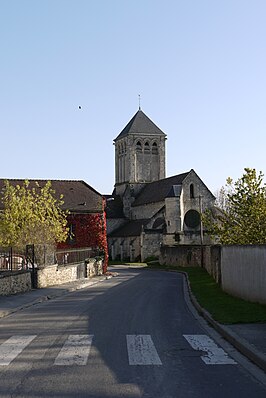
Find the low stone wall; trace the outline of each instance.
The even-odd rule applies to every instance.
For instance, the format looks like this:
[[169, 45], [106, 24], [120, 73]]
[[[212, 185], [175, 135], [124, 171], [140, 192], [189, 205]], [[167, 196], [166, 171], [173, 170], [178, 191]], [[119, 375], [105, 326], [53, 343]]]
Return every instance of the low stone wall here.
[[167, 246], [162, 246], [160, 252], [159, 260], [160, 264], [165, 265], [170, 265], [180, 267], [197, 266], [201, 266], [202, 258], [202, 249], [200, 245], [179, 245], [171, 247]]
[[179, 245], [177, 246], [162, 246], [160, 252], [159, 260], [160, 264], [165, 265], [169, 265], [179, 267], [204, 267], [210, 275], [214, 278], [217, 283], [221, 284], [221, 260], [220, 251], [221, 249], [219, 245], [208, 246], [194, 245]]
[[77, 279], [77, 265], [58, 266], [57, 264], [53, 264], [55, 265], [50, 265], [43, 268], [37, 270], [37, 284], [38, 288], [42, 288], [46, 287], [65, 283], [73, 281]]
[[87, 276], [89, 277], [98, 276], [103, 274], [103, 259], [92, 258], [92, 259], [87, 260], [86, 263]]
[[93, 258], [88, 260], [83, 268], [85, 269], [85, 273], [80, 276], [80, 270], [84, 263], [77, 264], [59, 265], [56, 264], [47, 266], [43, 268], [37, 270], [37, 284], [38, 288], [42, 288], [66, 283], [74, 281], [82, 277], [91, 277], [103, 274], [103, 262], [102, 258], [100, 259]]
[[172, 246], [174, 247], [162, 246], [159, 259], [161, 265], [170, 265], [179, 267], [198, 266], [203, 266], [207, 271], [221, 286], [224, 291], [234, 296], [250, 301], [266, 304], [266, 245], [230, 245], [226, 246], [216, 245], [209, 246], [187, 245]]
[[10, 273], [6, 272], [0, 275], [0, 296], [11, 295], [26, 292], [31, 290], [31, 273], [26, 271], [27, 272], [17, 272], [19, 273], [14, 272]]
[[221, 284], [221, 246], [219, 245], [213, 245], [209, 246], [204, 246], [203, 259], [203, 266], [207, 271], [215, 280], [220, 286]]
[[[47, 266], [36, 270], [37, 276], [37, 287], [42, 288], [71, 282], [83, 277], [91, 277], [103, 274], [103, 258], [91, 258], [85, 263], [64, 265], [66, 266], [60, 266], [56, 264]], [[30, 291], [32, 287], [31, 278], [31, 272], [29, 271], [9, 272], [7, 271], [0, 274], [0, 296], [9, 295]]]

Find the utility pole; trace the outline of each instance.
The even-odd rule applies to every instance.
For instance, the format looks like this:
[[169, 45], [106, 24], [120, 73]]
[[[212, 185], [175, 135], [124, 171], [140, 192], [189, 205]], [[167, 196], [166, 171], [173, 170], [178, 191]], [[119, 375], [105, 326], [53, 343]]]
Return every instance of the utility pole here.
[[203, 235], [203, 231], [202, 214], [202, 198], [199, 194], [199, 200], [200, 216], [200, 236], [201, 252], [201, 267], [205, 266], [204, 265], [204, 259], [203, 246], [203, 242], [204, 238]]
[[199, 200], [200, 216], [200, 237], [201, 245], [203, 245], [203, 241], [204, 239], [203, 234], [203, 230], [202, 215], [202, 198], [203, 197], [199, 196]]

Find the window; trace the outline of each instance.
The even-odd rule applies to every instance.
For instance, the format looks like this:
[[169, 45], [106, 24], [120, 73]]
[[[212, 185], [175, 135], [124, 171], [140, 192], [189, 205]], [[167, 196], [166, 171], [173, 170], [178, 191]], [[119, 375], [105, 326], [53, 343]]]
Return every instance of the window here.
[[195, 198], [194, 193], [194, 185], [192, 184], [190, 184], [190, 198]]
[[144, 152], [146, 153], [150, 152], [150, 146], [148, 142], [145, 142], [144, 148]]
[[142, 146], [140, 141], [139, 140], [136, 144], [136, 152], [142, 152]]
[[158, 147], [156, 142], [155, 141], [152, 145], [152, 154], [158, 154]]
[[191, 229], [192, 229], [196, 228], [200, 226], [200, 215], [198, 211], [192, 209], [188, 211], [187, 211], [186, 215], [185, 213], [184, 221], [187, 227]]
[[121, 154], [125, 154], [126, 152], [126, 146], [125, 142], [122, 142], [121, 147]]

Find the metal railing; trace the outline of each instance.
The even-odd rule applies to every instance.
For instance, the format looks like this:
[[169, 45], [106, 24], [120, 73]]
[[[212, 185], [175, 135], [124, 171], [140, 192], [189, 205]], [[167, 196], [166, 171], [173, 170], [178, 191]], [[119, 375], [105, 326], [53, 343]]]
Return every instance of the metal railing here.
[[18, 271], [30, 269], [32, 265], [25, 251], [18, 250], [11, 247], [12, 248], [0, 248], [0, 271]]
[[0, 248], [0, 272], [10, 271], [32, 270], [32, 263], [35, 267], [44, 265], [55, 264], [63, 265], [81, 263], [92, 257], [100, 256], [103, 253], [97, 248], [86, 248], [64, 249], [55, 251], [40, 245], [35, 247], [36, 254], [35, 258], [28, 249], [32, 247], [32, 245], [28, 245], [24, 251], [10, 247], [10, 248]]
[[74, 264], [77, 263], [83, 262], [87, 259], [92, 257], [99, 256], [101, 253], [99, 249], [95, 248], [81, 248], [79, 249], [69, 249], [57, 250], [55, 255], [55, 259], [58, 265]]

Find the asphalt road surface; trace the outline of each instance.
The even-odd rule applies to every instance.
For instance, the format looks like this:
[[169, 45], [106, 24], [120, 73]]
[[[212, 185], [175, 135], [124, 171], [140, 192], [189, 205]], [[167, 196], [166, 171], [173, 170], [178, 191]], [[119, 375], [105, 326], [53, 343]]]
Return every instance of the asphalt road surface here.
[[213, 339], [212, 335], [193, 314], [184, 300], [183, 278], [180, 274], [167, 272], [124, 268], [119, 270], [119, 276], [82, 290], [28, 308], [0, 320], [0, 398], [14, 398], [18, 397], [39, 398], [43, 397], [68, 398], [78, 397], [95, 398], [137, 398], [141, 397], [160, 398], [251, 398], [266, 398], [266, 385], [248, 372], [232, 349], [226, 350]]

